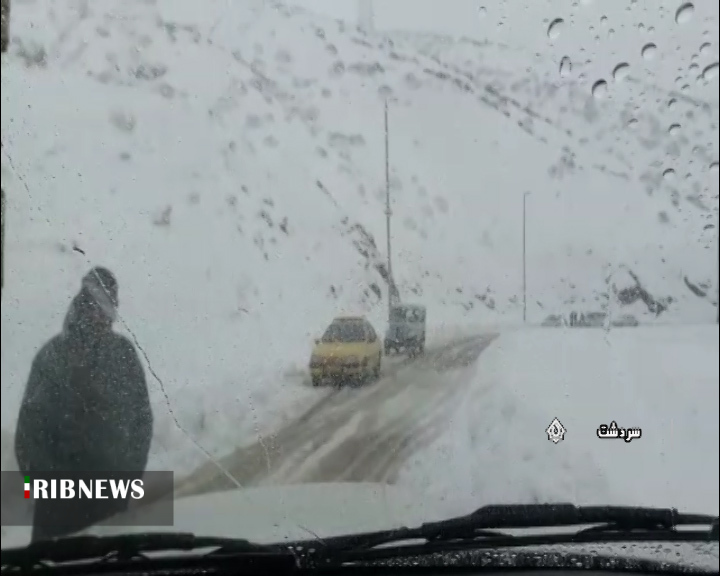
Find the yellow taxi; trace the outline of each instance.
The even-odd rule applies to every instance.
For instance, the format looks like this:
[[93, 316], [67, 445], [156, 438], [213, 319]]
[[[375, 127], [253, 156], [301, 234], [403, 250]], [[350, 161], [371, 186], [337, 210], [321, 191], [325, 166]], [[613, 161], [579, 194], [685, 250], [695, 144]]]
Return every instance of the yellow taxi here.
[[330, 324], [321, 338], [316, 341], [310, 361], [310, 371], [313, 385], [318, 386], [324, 381], [330, 379], [339, 386], [348, 381], [360, 382], [378, 379], [380, 375], [382, 359], [382, 343], [370, 322], [363, 317], [357, 316], [336, 317]]

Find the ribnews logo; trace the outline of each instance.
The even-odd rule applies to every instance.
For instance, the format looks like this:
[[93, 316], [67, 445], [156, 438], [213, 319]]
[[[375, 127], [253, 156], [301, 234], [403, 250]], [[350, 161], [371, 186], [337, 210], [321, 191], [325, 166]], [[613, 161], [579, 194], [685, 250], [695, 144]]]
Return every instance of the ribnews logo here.
[[24, 498], [37, 500], [44, 499], [73, 500], [71, 499], [105, 500], [109, 499], [122, 500], [132, 499], [139, 500], [145, 496], [144, 484], [142, 479], [95, 478], [87, 479], [54, 478], [50, 479], [32, 479], [27, 474], [24, 478]]
[[174, 475], [172, 471], [52, 471], [30, 470], [21, 472], [15, 471], [0, 471], [0, 484], [3, 489], [3, 500], [0, 512], [2, 526], [33, 526], [34, 515], [38, 513], [49, 522], [56, 522], [64, 526], [68, 519], [89, 518], [95, 523], [111, 524], [115, 526], [174, 526]]

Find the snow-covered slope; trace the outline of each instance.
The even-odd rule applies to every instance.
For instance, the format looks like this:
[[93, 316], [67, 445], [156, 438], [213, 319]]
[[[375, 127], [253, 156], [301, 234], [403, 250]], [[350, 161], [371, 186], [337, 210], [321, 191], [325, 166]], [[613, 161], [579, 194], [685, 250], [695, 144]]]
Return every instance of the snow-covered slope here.
[[[3, 185], [10, 190], [2, 335], [3, 429], [11, 428], [32, 355], [56, 330], [82, 273], [94, 262], [108, 265], [119, 275], [124, 329], [132, 331], [164, 389], [182, 424], [201, 436], [215, 429], [232, 436], [272, 427], [274, 418], [247, 410], [285, 393], [284, 365], [305, 363], [312, 336], [339, 312], [365, 312], [381, 326], [387, 300], [384, 203], [385, 185], [383, 103], [390, 99], [390, 177], [393, 202], [393, 274], [402, 297], [428, 303], [431, 323], [516, 323], [522, 316], [522, 204], [527, 197], [527, 283], [530, 320], [570, 308], [621, 307], [613, 293], [640, 283], [669, 309], [660, 319], [697, 322], [715, 317], [716, 279], [715, 229], [707, 229], [717, 216], [717, 186], [710, 169], [718, 154], [716, 81], [709, 70], [701, 82], [674, 96], [653, 87], [660, 69], [711, 63], [716, 45], [700, 51], [704, 30], [655, 68], [637, 69], [629, 82], [613, 85], [605, 101], [594, 97], [589, 83], [559, 74], [556, 49], [536, 55], [512, 48], [512, 38], [484, 45], [414, 37], [376, 38], [345, 24], [271, 2], [149, 0], [57, 3], [35, 0], [16, 4], [12, 26], [13, 41], [2, 71]], [[604, 54], [602, 44], [569, 52], [573, 62]], [[630, 297], [628, 309], [648, 316], [648, 305]], [[685, 277], [708, 295], [700, 298], [686, 286]], [[672, 164], [677, 179], [662, 176]], [[536, 22], [543, 35], [549, 23]]]
[[[544, 502], [661, 506], [717, 515], [719, 507], [718, 474], [718, 331], [714, 326], [632, 327], [613, 331], [533, 328], [506, 332], [484, 354], [448, 431], [430, 446], [416, 453], [403, 471], [398, 483], [427, 495], [429, 501], [445, 503], [448, 514], [465, 513], [483, 503]], [[614, 421], [620, 428], [641, 428], [641, 438], [630, 441], [599, 439], [597, 429]], [[556, 417], [567, 430], [564, 440], [554, 445], [544, 431]], [[438, 470], [452, 470], [454, 474], [438, 474]]]

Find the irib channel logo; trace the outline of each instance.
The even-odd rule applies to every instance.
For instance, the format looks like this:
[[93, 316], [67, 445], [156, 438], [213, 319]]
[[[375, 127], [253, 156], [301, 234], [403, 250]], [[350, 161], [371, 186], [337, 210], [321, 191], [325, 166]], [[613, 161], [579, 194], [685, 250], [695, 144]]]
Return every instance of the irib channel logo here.
[[[82, 515], [88, 518], [103, 517], [102, 522], [118, 526], [174, 526], [174, 475], [172, 471], [109, 470], [79, 471], [40, 470], [33, 468], [29, 470], [0, 471], [0, 485], [4, 488], [3, 504], [0, 508], [0, 525], [26, 527], [34, 525], [32, 509], [46, 509], [53, 512], [48, 517], [48, 522], [64, 525], [68, 516]], [[143, 514], [136, 514], [134, 510], [142, 506]]]
[[137, 500], [145, 496], [143, 479], [99, 479], [85, 480], [63, 479], [37, 479], [31, 480], [30, 476], [24, 476], [24, 499], [78, 499], [99, 500], [116, 499], [125, 500], [129, 498]]

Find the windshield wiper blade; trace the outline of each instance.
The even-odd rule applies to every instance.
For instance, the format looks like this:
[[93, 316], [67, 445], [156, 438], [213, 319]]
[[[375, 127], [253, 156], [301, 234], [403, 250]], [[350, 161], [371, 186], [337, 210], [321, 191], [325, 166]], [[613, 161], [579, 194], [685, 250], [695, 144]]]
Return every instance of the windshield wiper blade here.
[[[563, 504], [502, 505], [485, 506], [468, 515], [440, 521], [426, 523], [414, 528], [407, 528], [332, 538], [314, 543], [319, 555], [327, 557], [350, 552], [356, 554], [383, 546], [421, 540], [427, 550], [428, 545], [457, 543], [466, 548], [468, 544], [486, 547], [521, 546], [572, 543], [592, 543], [639, 540], [718, 541], [718, 516], [679, 513], [676, 509], [620, 506], [579, 506]], [[589, 525], [595, 526], [575, 531], [546, 534], [510, 534], [496, 530], [544, 528], [559, 528]], [[677, 530], [684, 526], [698, 526], [707, 527], [697, 530]], [[416, 544], [402, 548], [408, 551], [418, 549]]]
[[92, 560], [130, 560], [143, 557], [145, 553], [160, 552], [179, 552], [212, 549], [212, 555], [231, 554], [256, 554], [291, 555], [286, 546], [257, 544], [243, 539], [204, 537], [188, 533], [172, 533], [151, 532], [113, 536], [77, 536], [34, 542], [25, 547], [1, 550], [1, 566], [30, 566], [45, 563], [59, 563]]
[[422, 532], [441, 537], [445, 534], [461, 533], [465, 530], [498, 528], [505, 529], [515, 529], [563, 527], [597, 524], [624, 530], [673, 530], [681, 526], [708, 526], [707, 535], [711, 540], [712, 529], [719, 517], [710, 515], [680, 513], [677, 509], [623, 506], [577, 506], [565, 503], [558, 504], [502, 505], [491, 505], [482, 507], [469, 515], [421, 525]]

